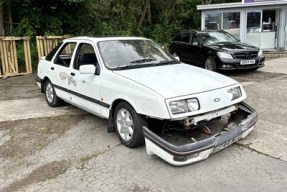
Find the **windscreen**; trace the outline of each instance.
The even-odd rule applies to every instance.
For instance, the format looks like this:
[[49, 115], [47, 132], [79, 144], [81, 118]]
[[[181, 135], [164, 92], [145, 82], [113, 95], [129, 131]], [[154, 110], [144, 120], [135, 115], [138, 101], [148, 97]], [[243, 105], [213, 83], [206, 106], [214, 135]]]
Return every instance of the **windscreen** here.
[[239, 41], [231, 35], [230, 34], [218, 31], [213, 31], [215, 32], [206, 32], [200, 33], [200, 37], [202, 44], [206, 45], [210, 45], [218, 43], [226, 42], [230, 42], [234, 43]]
[[115, 69], [124, 67], [129, 66], [145, 66], [149, 64], [156, 64], [164, 62], [174, 61], [174, 58], [163, 50], [157, 44], [150, 40], [142, 39], [137, 39], [135, 40], [115, 40], [103, 41], [98, 43], [98, 47], [103, 60], [106, 66], [111, 69]]

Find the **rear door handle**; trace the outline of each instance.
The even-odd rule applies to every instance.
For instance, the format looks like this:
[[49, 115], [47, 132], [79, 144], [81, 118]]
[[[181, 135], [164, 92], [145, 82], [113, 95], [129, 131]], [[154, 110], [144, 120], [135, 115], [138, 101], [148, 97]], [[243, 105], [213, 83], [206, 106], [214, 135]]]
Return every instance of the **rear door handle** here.
[[71, 76], [75, 76], [75, 72], [74, 74], [72, 71]]
[[51, 67], [51, 70], [54, 70], [54, 67]]

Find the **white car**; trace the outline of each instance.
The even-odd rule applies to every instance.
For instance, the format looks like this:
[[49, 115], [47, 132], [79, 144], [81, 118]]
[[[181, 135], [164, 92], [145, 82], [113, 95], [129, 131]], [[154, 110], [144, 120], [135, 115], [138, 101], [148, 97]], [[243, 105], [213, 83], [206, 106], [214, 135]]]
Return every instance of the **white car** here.
[[60, 44], [45, 57], [41, 58], [38, 66], [37, 83], [43, 93], [49, 106], [54, 107], [58, 106], [64, 101], [103, 118], [108, 119], [108, 132], [116, 131], [122, 143], [128, 147], [137, 147], [145, 143], [148, 155], [156, 155], [174, 165], [185, 165], [205, 159], [210, 155], [247, 136], [253, 128], [257, 119], [257, 113], [250, 107], [242, 101], [247, 97], [243, 88], [238, 82], [220, 74], [185, 64], [178, 61], [149, 39], [137, 37], [77, 37], [65, 40]]

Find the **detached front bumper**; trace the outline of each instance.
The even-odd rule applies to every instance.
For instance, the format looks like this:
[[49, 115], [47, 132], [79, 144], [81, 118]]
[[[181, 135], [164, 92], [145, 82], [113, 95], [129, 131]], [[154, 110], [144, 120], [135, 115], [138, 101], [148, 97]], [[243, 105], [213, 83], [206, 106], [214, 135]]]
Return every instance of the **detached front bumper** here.
[[146, 127], [143, 127], [143, 131], [145, 139], [146, 146], [146, 150], [149, 155], [156, 155], [163, 159], [169, 163], [174, 165], [179, 166], [185, 165], [201, 161], [208, 158], [210, 154], [217, 152], [224, 148], [241, 139], [246, 137], [252, 130], [258, 118], [257, 113], [251, 107], [246, 104], [242, 102], [239, 105], [238, 113], [243, 113], [246, 118], [242, 120], [238, 123], [231, 122], [228, 127], [221, 132], [206, 139], [199, 141], [178, 146], [168, 142], [164, 139]]

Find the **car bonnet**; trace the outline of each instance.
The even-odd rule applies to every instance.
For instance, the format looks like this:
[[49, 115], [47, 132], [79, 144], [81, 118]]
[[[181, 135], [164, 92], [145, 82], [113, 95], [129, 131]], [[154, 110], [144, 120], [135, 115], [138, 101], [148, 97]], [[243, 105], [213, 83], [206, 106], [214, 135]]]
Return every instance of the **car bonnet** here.
[[209, 45], [209, 47], [214, 49], [223, 50], [231, 52], [235, 52], [250, 51], [258, 51], [258, 48], [251, 45], [249, 45], [244, 43], [236, 42], [238, 43], [226, 42], [222, 42], [220, 43]]
[[238, 82], [230, 78], [220, 74], [186, 64], [176, 64], [172, 65], [156, 66], [132, 69], [120, 70], [116, 70], [113, 72], [138, 83], [153, 90], [165, 98], [170, 98], [187, 95], [213, 90], [232, 85], [238, 83]]

